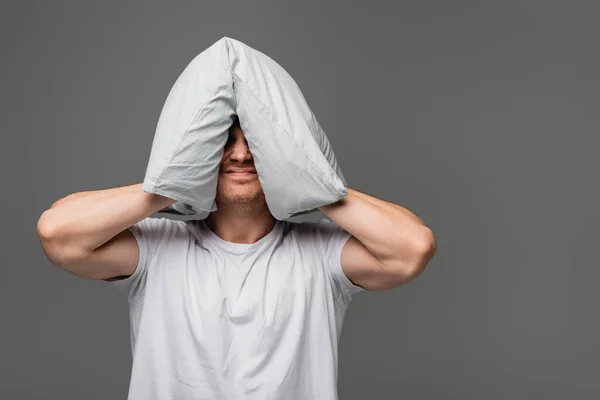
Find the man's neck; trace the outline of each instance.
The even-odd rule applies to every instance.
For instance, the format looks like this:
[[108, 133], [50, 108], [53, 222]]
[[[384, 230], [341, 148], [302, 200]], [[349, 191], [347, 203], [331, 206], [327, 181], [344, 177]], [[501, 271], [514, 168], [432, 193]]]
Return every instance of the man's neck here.
[[250, 204], [246, 204], [226, 205], [218, 204], [218, 210], [213, 212], [207, 217], [205, 221], [210, 230], [223, 240], [234, 243], [253, 244], [271, 232], [275, 225], [276, 221], [266, 206], [260, 207]]

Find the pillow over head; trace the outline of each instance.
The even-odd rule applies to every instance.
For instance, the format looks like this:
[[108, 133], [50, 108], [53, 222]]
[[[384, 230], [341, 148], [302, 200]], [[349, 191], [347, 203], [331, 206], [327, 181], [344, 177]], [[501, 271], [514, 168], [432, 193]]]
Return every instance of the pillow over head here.
[[298, 86], [286, 70], [268, 56], [235, 39], [223, 37], [199, 54], [190, 62], [176, 81], [169, 93], [160, 115], [142, 188], [146, 192], [159, 194], [178, 201], [158, 212], [166, 215], [185, 215], [192, 219], [203, 219], [217, 209], [216, 196], [218, 173], [230, 127], [237, 115], [252, 155], [268, 208], [275, 218], [282, 220], [298, 215], [315, 211], [317, 207], [335, 202], [347, 195], [346, 182], [327, 137], [318, 123]]

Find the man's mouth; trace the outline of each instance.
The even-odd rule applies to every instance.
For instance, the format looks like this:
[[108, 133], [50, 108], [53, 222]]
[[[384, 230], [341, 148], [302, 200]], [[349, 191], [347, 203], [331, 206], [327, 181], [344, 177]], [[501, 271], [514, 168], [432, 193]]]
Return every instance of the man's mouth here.
[[251, 168], [231, 168], [226, 170], [223, 172], [230, 174], [242, 175], [251, 174], [256, 174], [256, 170], [255, 170]]
[[254, 168], [229, 168], [224, 171], [222, 171], [232, 179], [237, 180], [254, 180], [258, 174]]

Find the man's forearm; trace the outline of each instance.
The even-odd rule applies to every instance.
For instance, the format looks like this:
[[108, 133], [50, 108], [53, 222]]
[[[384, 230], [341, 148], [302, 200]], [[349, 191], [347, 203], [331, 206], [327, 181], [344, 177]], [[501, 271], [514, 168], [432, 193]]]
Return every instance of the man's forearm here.
[[85, 198], [87, 200], [94, 198], [99, 198], [118, 193], [133, 192], [137, 192], [141, 189], [142, 183], [135, 184], [119, 187], [105, 189], [95, 190], [90, 190], [82, 191], [70, 194], [56, 201], [52, 204], [51, 208], [68, 203], [75, 199], [81, 199]]
[[348, 188], [352, 194], [356, 196], [380, 207], [387, 210], [393, 209], [398, 210], [416, 221], [420, 224], [425, 225], [424, 221], [415, 214], [406, 208], [401, 206], [397, 204], [382, 200], [353, 189]]
[[342, 228], [354, 236], [375, 256], [383, 263], [391, 268], [419, 268], [431, 256], [435, 246], [435, 240], [431, 231], [420, 218], [402, 206], [381, 200], [347, 187], [348, 195], [335, 203], [319, 207], [321, 211]]
[[162, 196], [142, 191], [140, 183], [121, 187], [99, 190], [81, 192], [70, 195], [56, 202], [40, 216], [38, 223], [38, 232], [48, 247], [52, 247], [54, 251], [59, 253], [57, 257], [65, 259], [83, 257], [102, 245], [123, 230], [175, 202], [175, 200]]

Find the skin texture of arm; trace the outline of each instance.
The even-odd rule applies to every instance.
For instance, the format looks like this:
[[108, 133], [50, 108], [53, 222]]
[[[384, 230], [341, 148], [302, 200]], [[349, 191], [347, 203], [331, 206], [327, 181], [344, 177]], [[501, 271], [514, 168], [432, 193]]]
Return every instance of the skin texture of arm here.
[[[137, 258], [138, 249], [131, 234], [125, 230], [132, 225], [175, 202], [175, 200], [162, 196], [142, 191], [142, 183], [103, 190], [86, 191], [75, 193], [57, 201], [39, 217], [37, 231], [45, 254], [52, 263], [77, 275], [90, 278], [108, 278], [120, 272], [126, 273], [130, 268], [119, 269], [119, 258], [127, 257], [127, 264], [135, 266], [133, 258]], [[109, 266], [103, 270], [103, 265]]]
[[414, 279], [421, 273], [436, 251], [436, 241], [433, 233], [420, 218], [402, 206], [381, 200], [347, 187], [348, 195], [335, 203], [318, 207], [326, 216], [352, 235], [343, 248], [341, 258], [342, 269], [352, 282], [368, 290], [384, 290], [393, 288]]

